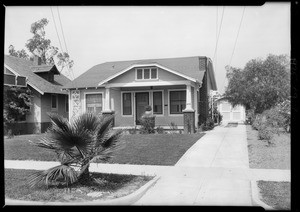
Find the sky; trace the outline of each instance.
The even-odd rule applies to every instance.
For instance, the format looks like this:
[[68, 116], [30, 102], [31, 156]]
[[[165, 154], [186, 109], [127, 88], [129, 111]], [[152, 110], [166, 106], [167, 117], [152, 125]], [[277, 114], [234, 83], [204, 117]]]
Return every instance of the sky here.
[[47, 18], [49, 22], [45, 28], [46, 38], [51, 39], [51, 44], [63, 51], [67, 49], [74, 64], [72, 70], [65, 69], [62, 73], [68, 76], [72, 79], [77, 77], [95, 65], [106, 62], [113, 61], [199, 56], [207, 56], [213, 60], [214, 70], [219, 93], [223, 93], [227, 82], [225, 66], [230, 65], [234, 67], [243, 68], [249, 60], [257, 58], [265, 58], [269, 54], [290, 54], [291, 49], [290, 30], [290, 2], [266, 3], [262, 6], [144, 6], [33, 6], [7, 6], [5, 17], [5, 46], [4, 53], [8, 55], [8, 46], [13, 44], [16, 50], [26, 49], [25, 44], [32, 36], [30, 29], [31, 24], [43, 18]]

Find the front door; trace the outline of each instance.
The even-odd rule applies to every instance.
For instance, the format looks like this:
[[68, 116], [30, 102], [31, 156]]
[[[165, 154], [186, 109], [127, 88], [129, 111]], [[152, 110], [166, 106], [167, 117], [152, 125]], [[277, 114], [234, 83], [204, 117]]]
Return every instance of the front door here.
[[136, 122], [137, 126], [139, 123], [140, 125], [139, 120], [145, 111], [146, 106], [149, 105], [149, 93], [147, 92], [140, 92], [142, 93], [137, 93], [135, 94], [136, 110]]

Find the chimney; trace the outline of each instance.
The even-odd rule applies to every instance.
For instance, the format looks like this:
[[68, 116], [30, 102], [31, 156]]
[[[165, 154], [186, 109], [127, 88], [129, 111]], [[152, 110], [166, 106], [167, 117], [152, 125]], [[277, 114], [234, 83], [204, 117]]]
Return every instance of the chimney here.
[[35, 66], [41, 65], [42, 62], [41, 57], [37, 56], [34, 56], [34, 60], [33, 61]]

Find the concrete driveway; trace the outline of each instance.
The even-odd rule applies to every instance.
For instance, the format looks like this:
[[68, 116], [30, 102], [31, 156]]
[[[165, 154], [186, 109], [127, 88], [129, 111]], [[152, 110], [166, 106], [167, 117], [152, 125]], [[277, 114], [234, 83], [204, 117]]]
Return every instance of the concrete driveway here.
[[246, 125], [239, 125], [236, 127], [226, 127], [218, 126], [213, 130], [208, 132], [187, 151], [175, 166], [176, 170], [170, 170], [162, 175], [160, 180], [134, 205], [192, 205], [233, 206], [252, 206], [251, 189], [248, 170], [249, 166], [247, 144], [246, 129]]

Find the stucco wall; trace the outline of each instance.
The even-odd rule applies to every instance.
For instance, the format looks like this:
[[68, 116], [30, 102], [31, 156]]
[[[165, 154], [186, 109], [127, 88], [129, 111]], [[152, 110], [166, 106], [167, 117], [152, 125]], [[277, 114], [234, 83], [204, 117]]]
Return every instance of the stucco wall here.
[[61, 94], [57, 94], [58, 98], [58, 109], [56, 110], [52, 110], [51, 107], [51, 94], [47, 93], [45, 93], [45, 94], [41, 96], [41, 122], [50, 122], [50, 119], [48, 115], [46, 114], [49, 112], [56, 113], [66, 118], [68, 118], [68, 114], [65, 109], [65, 97], [66, 95]]

